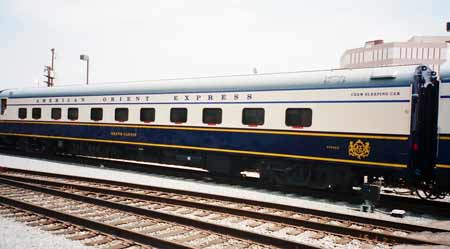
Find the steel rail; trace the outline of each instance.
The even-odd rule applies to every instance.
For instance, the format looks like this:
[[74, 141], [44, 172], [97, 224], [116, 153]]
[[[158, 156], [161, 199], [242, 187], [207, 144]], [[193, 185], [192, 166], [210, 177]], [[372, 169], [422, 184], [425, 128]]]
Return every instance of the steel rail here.
[[[10, 206], [29, 211], [51, 218], [74, 224], [79, 226], [84, 227], [107, 234], [127, 240], [134, 241], [143, 244], [151, 245], [159, 247], [167, 248], [180, 249], [193, 249], [196, 247], [188, 247], [183, 245], [149, 236], [129, 230], [105, 224], [80, 217], [56, 211], [20, 201], [5, 197], [0, 195], [0, 203], [6, 204]], [[8, 183], [0, 180], [2, 182], [8, 184]]]
[[33, 184], [7, 179], [3, 177], [0, 177], [0, 182], [5, 184], [53, 195], [75, 200], [100, 206], [116, 209], [122, 211], [136, 214], [188, 226], [210, 231], [221, 234], [235, 237], [243, 240], [252, 241], [258, 243], [287, 249], [291, 248], [296, 249], [304, 248], [309, 249], [317, 249], [317, 247], [292, 241], [282, 239], [270, 236], [250, 232], [243, 230], [237, 229], [187, 218], [156, 211], [145, 209], [117, 203], [71, 193], [61, 191]]
[[16, 169], [4, 167], [5, 172], [15, 172], [35, 175], [39, 175], [45, 177], [54, 177], [72, 180], [119, 186], [129, 188], [134, 188], [151, 191], [165, 192], [169, 193], [192, 196], [222, 201], [233, 202], [266, 208], [270, 208], [299, 213], [331, 218], [333, 219], [344, 220], [357, 223], [368, 224], [375, 226], [386, 227], [414, 232], [421, 232], [425, 231], [434, 232], [450, 232], [450, 229], [444, 229], [397, 222], [358, 216], [333, 212], [299, 207], [282, 204], [259, 201], [219, 195], [196, 192], [184, 190], [174, 189], [144, 185], [140, 184], [128, 183], [118, 181], [68, 175], [33, 171], [30, 170]]
[[15, 176], [1, 175], [2, 177], [16, 181], [25, 182], [36, 184], [52, 186], [63, 188], [68, 188], [91, 192], [123, 197], [169, 204], [192, 208], [218, 212], [262, 220], [286, 224], [320, 231], [363, 239], [367, 239], [386, 243], [399, 244], [439, 244], [430, 241], [399, 236], [393, 234], [371, 231], [349, 227], [306, 220], [299, 219], [266, 213], [262, 213], [254, 211], [227, 207], [179, 199], [175, 199], [123, 191], [112, 189], [108, 189], [100, 187], [88, 186], [71, 183], [64, 183], [39, 179], [33, 179]]

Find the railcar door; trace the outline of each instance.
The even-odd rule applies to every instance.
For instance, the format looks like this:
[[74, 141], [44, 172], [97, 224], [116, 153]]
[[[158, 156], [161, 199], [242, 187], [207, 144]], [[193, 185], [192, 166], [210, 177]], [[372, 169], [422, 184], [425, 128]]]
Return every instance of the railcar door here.
[[432, 180], [432, 174], [436, 164], [438, 138], [438, 114], [439, 92], [439, 82], [434, 71], [432, 71], [426, 66], [419, 66], [416, 70], [412, 87], [411, 125], [411, 131], [409, 141], [410, 148], [409, 150], [408, 179], [411, 184], [416, 185]]

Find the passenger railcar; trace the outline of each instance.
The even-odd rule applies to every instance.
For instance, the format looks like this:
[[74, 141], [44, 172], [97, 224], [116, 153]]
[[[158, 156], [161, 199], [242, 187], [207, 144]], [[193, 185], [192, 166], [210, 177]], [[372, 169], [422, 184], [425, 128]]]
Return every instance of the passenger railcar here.
[[386, 184], [400, 184], [427, 189], [439, 194], [449, 191], [450, 159], [450, 67], [443, 67], [440, 78], [426, 66], [411, 65], [407, 66], [232, 76], [164, 80], [122, 84], [33, 88], [5, 90], [1, 91], [0, 138], [1, 144], [23, 150], [47, 153], [62, 153], [180, 164], [204, 168], [215, 174], [238, 176], [242, 170], [258, 170], [262, 180], [270, 183], [323, 188], [347, 188], [361, 184], [365, 175], [371, 181], [382, 178]]

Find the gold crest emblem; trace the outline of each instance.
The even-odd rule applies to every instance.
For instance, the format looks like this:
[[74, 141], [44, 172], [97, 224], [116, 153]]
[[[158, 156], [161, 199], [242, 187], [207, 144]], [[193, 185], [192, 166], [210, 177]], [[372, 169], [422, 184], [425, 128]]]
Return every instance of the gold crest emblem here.
[[356, 142], [352, 141], [350, 141], [348, 148], [348, 154], [353, 157], [355, 157], [359, 159], [362, 159], [368, 157], [370, 153], [371, 148], [369, 142], [365, 142], [365, 143], [359, 139]]

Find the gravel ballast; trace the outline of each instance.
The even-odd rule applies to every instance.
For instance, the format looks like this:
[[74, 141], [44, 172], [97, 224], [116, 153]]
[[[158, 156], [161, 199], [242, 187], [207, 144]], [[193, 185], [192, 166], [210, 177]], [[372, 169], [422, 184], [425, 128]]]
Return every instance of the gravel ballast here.
[[39, 228], [27, 226], [25, 224], [18, 222], [11, 218], [7, 218], [0, 216], [0, 249], [59, 249], [63, 248], [68, 249], [82, 249], [93, 248], [91, 247], [87, 247], [76, 241], [72, 241], [65, 238], [64, 236], [56, 235], [40, 230]]

